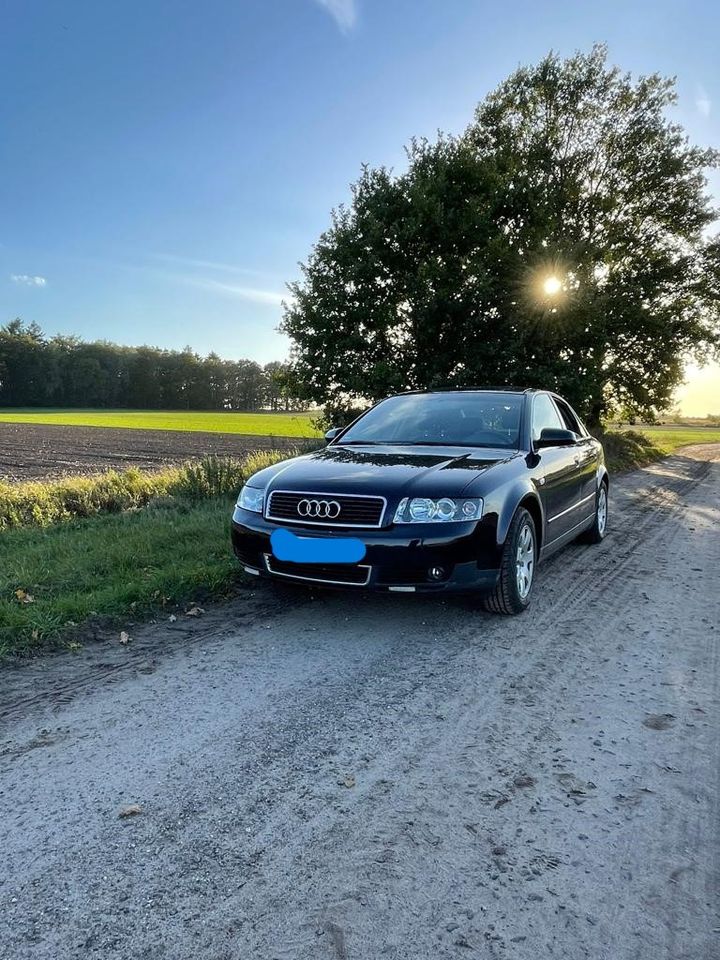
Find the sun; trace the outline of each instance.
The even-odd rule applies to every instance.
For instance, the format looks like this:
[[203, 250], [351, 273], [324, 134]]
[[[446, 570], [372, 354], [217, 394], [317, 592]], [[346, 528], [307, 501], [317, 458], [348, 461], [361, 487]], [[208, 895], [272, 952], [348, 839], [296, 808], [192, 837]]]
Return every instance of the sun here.
[[543, 282], [543, 291], [548, 296], [553, 296], [559, 293], [562, 287], [562, 283], [558, 277], [552, 275], [545, 278]]

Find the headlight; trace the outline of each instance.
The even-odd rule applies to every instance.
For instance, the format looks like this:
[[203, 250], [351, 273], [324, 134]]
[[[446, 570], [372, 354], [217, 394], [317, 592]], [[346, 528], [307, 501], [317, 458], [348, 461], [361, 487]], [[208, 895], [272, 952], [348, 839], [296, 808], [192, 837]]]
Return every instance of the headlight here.
[[237, 507], [253, 512], [262, 513], [263, 511], [265, 490], [247, 485], [244, 485], [241, 489], [237, 503]]
[[482, 516], [483, 500], [479, 498], [461, 498], [457, 499], [445, 497], [437, 500], [426, 498], [403, 498], [397, 508], [394, 519], [394, 523], [412, 523], [466, 521], [479, 520]]

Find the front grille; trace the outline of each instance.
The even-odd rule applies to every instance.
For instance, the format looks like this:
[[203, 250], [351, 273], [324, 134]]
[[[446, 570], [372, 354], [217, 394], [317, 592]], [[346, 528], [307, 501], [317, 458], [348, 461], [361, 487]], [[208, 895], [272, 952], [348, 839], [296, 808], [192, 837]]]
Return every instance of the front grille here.
[[377, 527], [381, 525], [386, 502], [385, 498], [377, 496], [338, 494], [294, 491], [272, 491], [269, 497], [266, 513], [268, 519], [311, 525], [342, 527]]
[[364, 565], [338, 564], [300, 564], [287, 561], [281, 561], [274, 557], [266, 554], [265, 559], [268, 571], [273, 574], [321, 583], [327, 583], [363, 586], [367, 584], [369, 580], [371, 567]]

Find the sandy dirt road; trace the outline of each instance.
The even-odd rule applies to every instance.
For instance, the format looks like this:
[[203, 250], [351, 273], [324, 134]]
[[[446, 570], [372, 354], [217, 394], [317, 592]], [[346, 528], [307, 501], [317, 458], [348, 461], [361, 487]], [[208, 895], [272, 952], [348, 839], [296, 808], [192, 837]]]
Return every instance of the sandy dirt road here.
[[[718, 653], [720, 626], [720, 466], [718, 447], [695, 448], [613, 484], [611, 536], [599, 547], [573, 546], [542, 567], [537, 603], [521, 618], [503, 619], [476, 612], [468, 601], [314, 594], [252, 583], [246, 596], [195, 621], [136, 630], [130, 647], [101, 645], [2, 673], [0, 697], [0, 958], [22, 958], [348, 960], [467, 958], [606, 958], [612, 960], [712, 960], [720, 955], [720, 779]], [[117, 812], [133, 802], [142, 813], [122, 820]]]

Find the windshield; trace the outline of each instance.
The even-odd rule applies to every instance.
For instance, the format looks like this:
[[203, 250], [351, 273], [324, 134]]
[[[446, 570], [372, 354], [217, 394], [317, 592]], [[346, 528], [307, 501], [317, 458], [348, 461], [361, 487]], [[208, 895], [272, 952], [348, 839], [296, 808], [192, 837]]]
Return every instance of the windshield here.
[[391, 444], [496, 447], [514, 449], [519, 448], [519, 430], [523, 395], [498, 392], [451, 392], [445, 393], [415, 394], [392, 397], [382, 402], [368, 412], [341, 437], [338, 444]]

